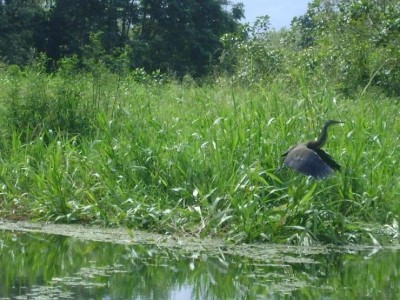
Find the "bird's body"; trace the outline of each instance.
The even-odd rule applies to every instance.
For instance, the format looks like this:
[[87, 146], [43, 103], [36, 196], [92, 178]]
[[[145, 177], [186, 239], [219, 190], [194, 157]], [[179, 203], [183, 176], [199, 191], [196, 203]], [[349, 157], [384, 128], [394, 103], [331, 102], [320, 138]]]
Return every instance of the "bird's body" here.
[[318, 179], [322, 179], [331, 175], [336, 171], [340, 171], [340, 165], [336, 163], [330, 155], [321, 149], [321, 148], [325, 143], [327, 139], [327, 130], [330, 125], [341, 123], [340, 121], [329, 120], [324, 125], [319, 139], [315, 141], [311, 141], [299, 144], [289, 149], [283, 156], [285, 155], [284, 164], [290, 168], [296, 170], [305, 175], [311, 176]]

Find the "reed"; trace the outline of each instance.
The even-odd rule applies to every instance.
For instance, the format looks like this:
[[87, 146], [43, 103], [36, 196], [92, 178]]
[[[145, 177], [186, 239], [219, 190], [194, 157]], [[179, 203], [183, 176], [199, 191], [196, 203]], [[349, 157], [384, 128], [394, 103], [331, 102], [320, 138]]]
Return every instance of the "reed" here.
[[[139, 82], [129, 75], [122, 77], [105, 72], [94, 77], [89, 74], [68, 74], [61, 72], [49, 75], [32, 71], [8, 68], [0, 71], [0, 98], [2, 110], [0, 182], [1, 186], [0, 216], [7, 218], [25, 218], [55, 222], [74, 222], [147, 229], [167, 233], [189, 233], [199, 235], [219, 235], [235, 242], [263, 241], [308, 244], [316, 242], [333, 243], [356, 243], [388, 240], [393, 231], [381, 231], [389, 226], [395, 230], [400, 207], [398, 200], [400, 189], [398, 164], [400, 160], [399, 141], [400, 124], [397, 118], [397, 101], [368, 93], [357, 99], [345, 99], [328, 85], [314, 85], [302, 77], [290, 83], [284, 80], [246, 86], [223, 79], [216, 83], [196, 84], [189, 80], [181, 82], [148, 78]], [[313, 181], [290, 170], [279, 168], [282, 162], [281, 155], [293, 144], [318, 137], [320, 126], [328, 119], [338, 119], [346, 122], [343, 126], [332, 128], [326, 149], [342, 166], [342, 172], [324, 181]]]

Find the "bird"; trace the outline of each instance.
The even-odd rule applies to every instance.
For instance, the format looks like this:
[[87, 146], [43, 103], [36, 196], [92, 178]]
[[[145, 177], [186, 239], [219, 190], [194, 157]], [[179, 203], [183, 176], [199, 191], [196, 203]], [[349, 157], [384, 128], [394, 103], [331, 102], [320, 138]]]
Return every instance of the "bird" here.
[[320, 148], [326, 143], [328, 135], [328, 129], [330, 125], [344, 123], [343, 121], [329, 120], [325, 122], [318, 140], [301, 143], [292, 147], [281, 156], [285, 157], [283, 164], [290, 168], [308, 176], [311, 176], [316, 179], [323, 179], [334, 174], [334, 171], [340, 171], [341, 167], [330, 155]]

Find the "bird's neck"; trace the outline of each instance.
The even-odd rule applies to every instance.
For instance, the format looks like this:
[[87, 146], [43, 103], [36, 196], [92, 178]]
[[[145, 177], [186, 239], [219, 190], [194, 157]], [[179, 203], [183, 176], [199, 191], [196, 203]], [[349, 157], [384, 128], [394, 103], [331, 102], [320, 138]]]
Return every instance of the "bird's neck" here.
[[325, 143], [327, 139], [328, 134], [327, 131], [330, 124], [325, 124], [321, 132], [321, 134], [318, 140], [314, 141], [311, 141], [307, 142], [307, 147], [311, 149], [317, 149], [322, 147]]
[[315, 140], [317, 141], [311, 141], [307, 142], [307, 147], [311, 149], [318, 149], [322, 147], [325, 143], [326, 142], [322, 142], [319, 140]]

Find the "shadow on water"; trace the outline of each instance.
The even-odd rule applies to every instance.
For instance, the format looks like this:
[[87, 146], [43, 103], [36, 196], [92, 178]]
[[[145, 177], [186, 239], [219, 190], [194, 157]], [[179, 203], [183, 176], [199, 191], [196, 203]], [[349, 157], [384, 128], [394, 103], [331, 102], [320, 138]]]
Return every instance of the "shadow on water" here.
[[[379, 250], [375, 253], [370, 250], [333, 249], [321, 251], [297, 252], [288, 247], [277, 250], [266, 244], [261, 247], [243, 246], [238, 251], [228, 246], [206, 251], [200, 247], [166, 247], [153, 244], [116, 244], [105, 242], [87, 241], [69, 237], [39, 233], [0, 231], [0, 299], [263, 299], [267, 298], [280, 299], [290, 298], [311, 299], [397, 299], [400, 295], [400, 251], [392, 249]], [[246, 256], [246, 252], [260, 251], [256, 257]]]

